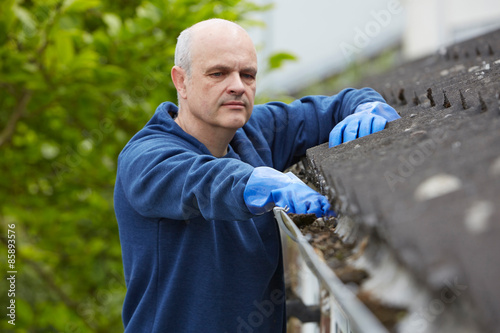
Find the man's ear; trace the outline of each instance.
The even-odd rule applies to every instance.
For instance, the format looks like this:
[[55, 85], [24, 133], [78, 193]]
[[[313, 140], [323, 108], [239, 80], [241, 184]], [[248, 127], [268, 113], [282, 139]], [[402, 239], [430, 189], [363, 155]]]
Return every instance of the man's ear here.
[[180, 97], [186, 99], [186, 89], [187, 75], [184, 69], [178, 66], [174, 66], [171, 71], [171, 74], [172, 80]]

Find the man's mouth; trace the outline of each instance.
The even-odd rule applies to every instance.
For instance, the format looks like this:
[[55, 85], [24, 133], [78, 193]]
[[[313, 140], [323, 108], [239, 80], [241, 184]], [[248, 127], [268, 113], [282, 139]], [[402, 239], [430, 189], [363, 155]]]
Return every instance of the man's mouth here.
[[239, 107], [237, 108], [245, 107], [246, 104], [244, 102], [240, 101], [229, 101], [222, 104], [223, 106], [234, 107]]

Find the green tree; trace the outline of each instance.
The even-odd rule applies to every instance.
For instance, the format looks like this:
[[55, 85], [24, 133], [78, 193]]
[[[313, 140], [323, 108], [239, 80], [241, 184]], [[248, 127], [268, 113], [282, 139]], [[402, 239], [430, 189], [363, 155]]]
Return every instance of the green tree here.
[[[122, 273], [121, 252], [112, 201], [117, 156], [127, 141], [150, 117], [159, 103], [167, 100], [176, 101], [176, 95], [170, 76], [176, 39], [181, 30], [201, 20], [216, 17], [237, 21], [245, 26], [252, 23], [251, 13], [266, 9], [243, 0], [196, 1], [192, 0], [64, 0], [1, 0], [0, 12], [0, 232], [3, 279], [0, 300], [3, 309], [10, 304], [5, 281], [9, 270], [17, 271], [15, 289], [16, 325], [12, 326], [3, 312], [0, 330], [8, 332], [116, 332], [122, 331], [121, 310], [125, 289]], [[15, 264], [8, 269], [7, 252], [8, 244], [7, 231], [9, 224], [15, 232]]]

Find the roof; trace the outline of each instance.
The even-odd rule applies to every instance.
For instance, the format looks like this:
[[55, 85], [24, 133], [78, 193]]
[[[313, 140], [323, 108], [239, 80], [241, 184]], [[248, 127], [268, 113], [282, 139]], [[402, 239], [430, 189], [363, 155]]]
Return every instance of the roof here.
[[[330, 196], [334, 209], [340, 214], [351, 217], [363, 228], [359, 237], [371, 235], [386, 246], [421, 285], [445, 305], [442, 312], [456, 319], [456, 325], [463, 323], [480, 331], [495, 331], [500, 325], [500, 268], [498, 256], [500, 247], [500, 30], [454, 45], [438, 53], [398, 67], [385, 74], [365, 79], [362, 85], [369, 86], [382, 93], [386, 99], [400, 114], [402, 118], [393, 122], [383, 131], [328, 149], [327, 143], [308, 150], [307, 157], [310, 173], [323, 193]], [[444, 290], [453, 291], [453, 285], [460, 295], [449, 304], [443, 301]]]

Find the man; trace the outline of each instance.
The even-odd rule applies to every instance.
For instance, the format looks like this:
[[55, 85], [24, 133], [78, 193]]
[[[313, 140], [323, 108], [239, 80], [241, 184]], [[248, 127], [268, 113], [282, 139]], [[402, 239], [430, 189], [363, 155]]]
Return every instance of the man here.
[[275, 205], [289, 208], [291, 212], [330, 215], [328, 200], [291, 175], [280, 172], [295, 162], [308, 148], [330, 140], [333, 145], [383, 129], [387, 121], [398, 118], [397, 113], [387, 105], [379, 94], [370, 89], [347, 89], [334, 96], [310, 96], [287, 105], [277, 102], [254, 106], [257, 68], [256, 51], [250, 38], [244, 29], [234, 23], [218, 19], [198, 23], [180, 34], [171, 76], [177, 90], [179, 107], [169, 102], [162, 103], [146, 126], [133, 137], [120, 154], [115, 189], [115, 209], [119, 227], [127, 289], [123, 312], [125, 332], [285, 332], [286, 326], [282, 255], [278, 228], [270, 211]]

